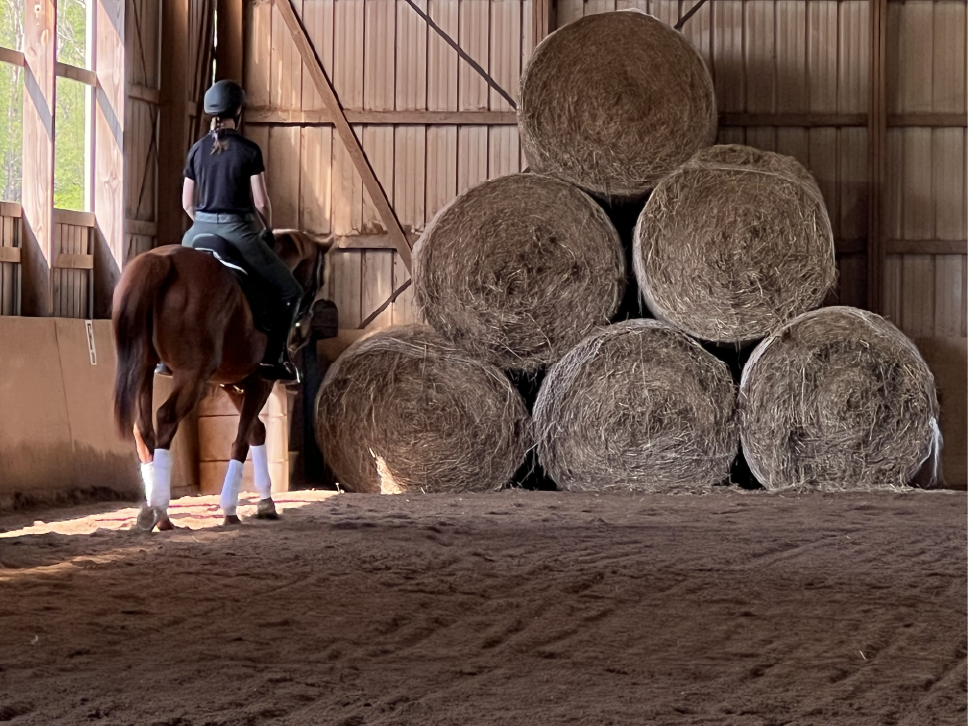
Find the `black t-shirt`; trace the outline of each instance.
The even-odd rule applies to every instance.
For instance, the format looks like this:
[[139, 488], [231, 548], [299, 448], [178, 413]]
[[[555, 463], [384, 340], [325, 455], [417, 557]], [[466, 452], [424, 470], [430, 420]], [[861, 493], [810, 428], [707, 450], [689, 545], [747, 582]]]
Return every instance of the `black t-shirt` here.
[[184, 173], [185, 177], [195, 182], [195, 209], [202, 212], [243, 214], [255, 212], [251, 196], [250, 177], [264, 171], [264, 164], [261, 150], [258, 145], [231, 128], [220, 131], [220, 138], [224, 147], [221, 153], [212, 153], [214, 138], [210, 133], [194, 144], [189, 153]]

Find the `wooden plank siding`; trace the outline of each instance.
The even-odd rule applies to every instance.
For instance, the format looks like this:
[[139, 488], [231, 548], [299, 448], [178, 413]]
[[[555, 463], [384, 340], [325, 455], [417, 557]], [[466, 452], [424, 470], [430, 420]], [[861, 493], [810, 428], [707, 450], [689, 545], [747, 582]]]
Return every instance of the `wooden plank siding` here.
[[[965, 337], [968, 333], [966, 279], [966, 249], [968, 205], [966, 201], [966, 134], [964, 128], [903, 127], [890, 129], [888, 136], [887, 187], [890, 195], [884, 217], [888, 238], [900, 241], [893, 247], [905, 250], [903, 254], [892, 254], [888, 245], [883, 306], [904, 331], [914, 337]], [[896, 32], [896, 53], [889, 55], [888, 102], [890, 113], [956, 114], [964, 118], [966, 107], [965, 83], [966, 3], [914, 1], [888, 5], [889, 33]], [[951, 241], [958, 254], [933, 254], [937, 241]]]
[[[482, 180], [521, 170], [521, 154], [515, 125], [452, 125], [437, 123], [393, 123], [395, 113], [459, 112], [512, 113], [511, 107], [401, 0], [296, 0], [294, 6], [348, 116], [370, 113], [386, 115], [391, 123], [353, 124], [353, 129], [406, 234], [418, 234], [437, 211], [460, 191]], [[248, 11], [244, 78], [256, 119], [291, 117], [296, 123], [263, 122], [246, 125], [246, 134], [262, 145], [277, 226], [289, 223], [316, 234], [375, 240], [387, 233], [352, 161], [329, 123], [300, 123], [310, 114], [327, 112], [303, 70], [294, 67], [295, 48], [276, 7], [257, 2]], [[418, 4], [516, 98], [519, 74], [534, 44], [531, 0], [418, 0]], [[397, 253], [383, 244], [364, 249], [335, 248], [329, 255], [324, 293], [339, 306], [341, 327], [353, 328], [410, 277]], [[373, 322], [372, 328], [415, 320], [410, 289]]]

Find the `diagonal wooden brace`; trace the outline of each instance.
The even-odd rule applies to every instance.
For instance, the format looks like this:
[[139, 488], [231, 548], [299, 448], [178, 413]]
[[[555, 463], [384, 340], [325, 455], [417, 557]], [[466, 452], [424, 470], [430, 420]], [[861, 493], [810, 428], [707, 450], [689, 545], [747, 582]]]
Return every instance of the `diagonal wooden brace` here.
[[410, 243], [389, 203], [386, 195], [366, 157], [359, 140], [348, 122], [331, 83], [290, 0], [275, 0], [276, 5], [291, 34], [304, 66], [308, 71], [325, 106], [333, 114], [333, 122], [339, 136], [362, 179], [363, 184], [407, 270], [412, 271], [412, 257]]

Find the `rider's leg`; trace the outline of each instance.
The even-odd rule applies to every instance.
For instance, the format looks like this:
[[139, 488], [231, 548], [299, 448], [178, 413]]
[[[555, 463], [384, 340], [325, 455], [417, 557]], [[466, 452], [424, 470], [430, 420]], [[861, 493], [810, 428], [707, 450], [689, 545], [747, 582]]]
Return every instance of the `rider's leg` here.
[[269, 365], [262, 370], [265, 377], [286, 381], [298, 381], [298, 374], [290, 359], [287, 344], [291, 328], [295, 324], [299, 305], [304, 293], [303, 289], [287, 266], [263, 240], [259, 228], [254, 224], [234, 226], [232, 239], [249, 265], [258, 270], [265, 280], [277, 290], [281, 304], [272, 328], [266, 359]]

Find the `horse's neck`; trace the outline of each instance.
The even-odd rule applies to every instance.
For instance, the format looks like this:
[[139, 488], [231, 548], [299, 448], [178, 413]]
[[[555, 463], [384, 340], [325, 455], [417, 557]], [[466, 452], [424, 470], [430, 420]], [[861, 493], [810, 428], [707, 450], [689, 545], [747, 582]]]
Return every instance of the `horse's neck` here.
[[312, 251], [301, 239], [297, 239], [294, 232], [290, 231], [276, 233], [275, 238], [274, 251], [288, 268], [292, 272], [306, 259]]

